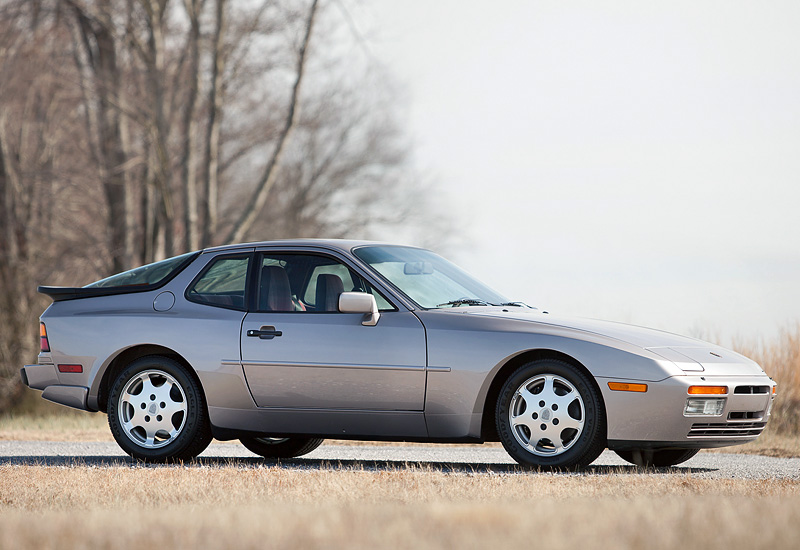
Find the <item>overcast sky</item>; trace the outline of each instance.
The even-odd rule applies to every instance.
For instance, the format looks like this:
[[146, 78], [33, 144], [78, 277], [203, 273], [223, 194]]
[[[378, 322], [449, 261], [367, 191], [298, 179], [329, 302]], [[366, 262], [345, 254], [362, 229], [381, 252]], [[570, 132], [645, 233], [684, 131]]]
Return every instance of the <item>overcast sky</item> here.
[[721, 336], [768, 337], [800, 316], [800, 2], [691, 1], [687, 2], [591, 2], [378, 0], [354, 5], [349, 11], [373, 54], [397, 78], [409, 102], [408, 126], [417, 146], [417, 164], [434, 173], [448, 199], [446, 208], [465, 243], [449, 253], [452, 259], [509, 297], [558, 313], [625, 321], [687, 334], [701, 330]]

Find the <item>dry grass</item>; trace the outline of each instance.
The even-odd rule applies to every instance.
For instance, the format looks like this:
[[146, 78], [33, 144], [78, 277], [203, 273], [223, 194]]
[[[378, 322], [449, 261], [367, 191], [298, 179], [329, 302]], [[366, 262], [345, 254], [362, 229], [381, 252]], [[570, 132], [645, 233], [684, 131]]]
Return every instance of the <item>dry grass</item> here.
[[82, 413], [78, 411], [78, 415], [73, 413], [60, 415], [19, 414], [15, 413], [0, 416], [0, 440], [57, 441], [112, 441], [113, 437], [110, 432], [106, 415], [99, 413]]
[[732, 347], [738, 352], [756, 361], [778, 384], [778, 394], [772, 409], [770, 427], [777, 432], [787, 434], [800, 435], [800, 322], [783, 328], [774, 340], [768, 341], [738, 338], [733, 340]]
[[751, 443], [729, 447], [724, 447], [716, 449], [708, 449], [702, 452], [711, 452], [734, 453], [760, 455], [783, 458], [800, 458], [800, 435], [780, 432], [770, 425], [760, 437], [755, 441]]
[[[416, 506], [382, 504], [371, 506], [363, 504], [315, 507], [292, 505], [239, 506], [227, 509], [195, 508], [137, 511], [129, 515], [94, 509], [75, 522], [70, 514], [48, 513], [36, 519], [41, 527], [28, 531], [29, 519], [16, 513], [0, 520], [7, 548], [139, 548], [154, 540], [163, 548], [300, 548], [304, 549], [327, 548], [367, 549], [382, 548], [464, 548], [509, 547], [652, 549], [701, 548], [708, 549], [794, 549], [800, 531], [797, 501], [788, 502], [769, 498], [749, 499], [701, 497], [688, 502], [681, 499], [634, 499], [538, 501], [519, 503], [433, 503]], [[757, 524], [743, 519], [758, 518]]]
[[305, 505], [390, 503], [409, 505], [437, 502], [469, 502], [498, 503], [515, 501], [526, 502], [543, 499], [588, 498], [681, 497], [691, 496], [800, 498], [800, 480], [776, 479], [752, 480], [695, 478], [691, 473], [663, 475], [640, 472], [625, 467], [599, 470], [598, 474], [507, 473], [455, 473], [411, 465], [393, 470], [365, 470], [332, 464], [330, 468], [310, 470], [272, 465], [245, 466], [233, 461], [229, 465], [143, 466], [84, 466], [77, 460], [74, 466], [0, 465], [0, 513], [14, 509], [32, 512], [102, 508], [147, 509], [161, 507], [205, 505], [219, 509], [242, 504], [301, 504]]
[[312, 505], [242, 504], [222, 509], [207, 506], [139, 509], [126, 512], [95, 509], [66, 512], [48, 512], [33, 517], [17, 511], [0, 517], [0, 548], [19, 550], [36, 549], [91, 548], [138, 549], [156, 544], [159, 548], [182, 549], [212, 548], [251, 549], [364, 549], [389, 548], [422, 550], [427, 548], [466, 549], [494, 547], [519, 548], [594, 548], [671, 550], [681, 548], [770, 550], [795, 548], [800, 532], [800, 514], [797, 499], [758, 498], [754, 499], [699, 497], [691, 500], [659, 497], [652, 499], [559, 500], [545, 499], [508, 503], [426, 503], [419, 505], [378, 504]]
[[655, 476], [621, 471], [598, 476], [553, 475], [549, 474], [505, 475], [451, 474], [417, 468], [375, 472], [334, 469], [326, 471], [289, 470], [278, 467], [238, 468], [233, 467], [105, 468], [19, 466], [0, 466], [0, 548], [137, 548], [154, 543], [167, 548], [477, 548], [496, 544], [552, 547], [675, 548], [683, 545], [712, 549], [749, 548], [792, 548], [800, 534], [800, 481], [697, 480], [691, 476]]

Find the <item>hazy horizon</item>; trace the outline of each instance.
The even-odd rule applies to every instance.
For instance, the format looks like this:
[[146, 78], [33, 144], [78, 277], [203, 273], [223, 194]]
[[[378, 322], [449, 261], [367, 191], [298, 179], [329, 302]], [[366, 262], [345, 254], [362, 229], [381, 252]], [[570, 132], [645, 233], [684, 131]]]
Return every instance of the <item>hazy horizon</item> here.
[[510, 1], [491, 5], [474, 2], [383, 2], [352, 5], [349, 9], [371, 52], [396, 78], [409, 101], [409, 128], [417, 146], [417, 163], [440, 183], [447, 203], [442, 209], [454, 219], [460, 242], [448, 256], [508, 296], [555, 312], [631, 322], [682, 333], [705, 331], [723, 338], [771, 336], [782, 326], [800, 318], [800, 229], [795, 211], [800, 201], [800, 51], [800, 3], [676, 2], [665, 4], [626, 2], [546, 2]]

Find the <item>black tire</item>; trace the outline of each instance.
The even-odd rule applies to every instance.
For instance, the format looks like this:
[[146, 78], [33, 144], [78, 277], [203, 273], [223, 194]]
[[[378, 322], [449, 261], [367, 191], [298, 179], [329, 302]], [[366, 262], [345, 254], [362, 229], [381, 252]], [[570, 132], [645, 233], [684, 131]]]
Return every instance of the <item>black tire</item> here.
[[684, 462], [690, 459], [698, 453], [700, 449], [643, 449], [614, 451], [619, 457], [632, 464], [642, 467], [670, 467]]
[[204, 396], [199, 383], [189, 374], [184, 366], [172, 359], [161, 356], [146, 356], [134, 361], [119, 374], [111, 385], [108, 404], [108, 421], [113, 436], [122, 449], [135, 459], [152, 462], [171, 462], [192, 460], [208, 446], [212, 438], [211, 429]]
[[[500, 439], [507, 452], [520, 464], [527, 467], [546, 469], [569, 469], [586, 467], [600, 455], [606, 446], [606, 420], [604, 406], [598, 392], [592, 382], [582, 371], [564, 361], [545, 359], [531, 362], [520, 367], [510, 376], [501, 389], [496, 406], [496, 424]], [[524, 419], [512, 425], [511, 412]], [[554, 443], [548, 436], [559, 439], [559, 443]]]
[[251, 437], [247, 438], [241, 438], [240, 441], [245, 447], [254, 453], [266, 458], [272, 459], [277, 458], [289, 458], [298, 457], [309, 453], [317, 448], [323, 443], [324, 439], [308, 438], [290, 438]]

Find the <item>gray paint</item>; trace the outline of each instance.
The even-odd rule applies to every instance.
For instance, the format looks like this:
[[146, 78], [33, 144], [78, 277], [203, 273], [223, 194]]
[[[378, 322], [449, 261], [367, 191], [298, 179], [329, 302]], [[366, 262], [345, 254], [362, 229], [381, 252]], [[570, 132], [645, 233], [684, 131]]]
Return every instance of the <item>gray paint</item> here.
[[[712, 446], [750, 441], [754, 436], [689, 440], [687, 433], [697, 419], [682, 416], [689, 384], [727, 385], [730, 389], [723, 417], [707, 421], [725, 422], [729, 411], [765, 412], [772, 395], [733, 395], [733, 388], [739, 384], [774, 385], [754, 362], [730, 351], [697, 340], [623, 324], [581, 319], [565, 319], [524, 308], [475, 306], [438, 310], [422, 310], [355, 258], [350, 251], [369, 242], [306, 240], [240, 245], [208, 249], [168, 284], [155, 291], [64, 301], [51, 305], [40, 318], [47, 324], [51, 352], [39, 355], [39, 364], [24, 367], [31, 387], [48, 391], [45, 396], [68, 406], [97, 410], [101, 378], [116, 357], [137, 345], [162, 346], [183, 358], [197, 374], [205, 393], [213, 426], [227, 430], [271, 434], [303, 434], [364, 438], [453, 439], [480, 438], [482, 417], [490, 385], [507, 362], [531, 350], [557, 350], [579, 363], [593, 376], [606, 404], [609, 441], [671, 442], [676, 445]], [[382, 313], [376, 326], [364, 326], [362, 313], [251, 313], [189, 302], [183, 295], [188, 284], [216, 255], [257, 250], [326, 253], [346, 263], [393, 303], [398, 311]], [[648, 383], [648, 393], [638, 394], [608, 390], [608, 381]], [[246, 336], [246, 331], [272, 325], [284, 334], [268, 341]], [[80, 363], [85, 368], [82, 374], [57, 373], [55, 364]]]
[[[379, 323], [374, 327], [362, 325], [363, 314], [293, 312], [289, 313], [249, 313], [244, 321], [241, 339], [242, 360], [247, 380], [256, 403], [260, 406], [269, 407], [393, 410], [423, 410], [424, 403], [426, 354], [424, 329], [419, 320], [411, 312], [389, 312], [382, 315]], [[245, 336], [247, 331], [265, 326], [272, 326], [283, 332], [283, 336], [268, 340]]]
[[43, 392], [42, 397], [53, 402], [74, 408], [86, 410], [87, 406], [87, 400], [88, 388], [80, 386], [52, 385], [45, 388]]

